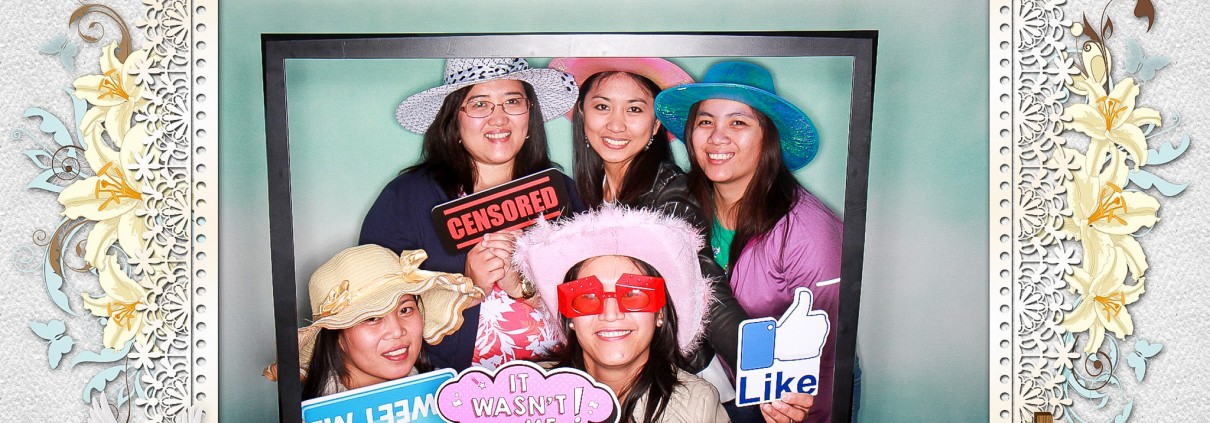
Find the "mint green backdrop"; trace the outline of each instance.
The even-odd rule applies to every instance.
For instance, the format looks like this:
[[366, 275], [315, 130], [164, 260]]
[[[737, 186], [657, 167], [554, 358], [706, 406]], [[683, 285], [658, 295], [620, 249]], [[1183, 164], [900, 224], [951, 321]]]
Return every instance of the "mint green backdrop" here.
[[[740, 3], [672, 1], [657, 5], [634, 1], [577, 2], [573, 12], [570, 2], [523, 2], [485, 1], [452, 7], [443, 2], [306, 2], [224, 2], [220, 8], [221, 142], [220, 235], [220, 408], [223, 421], [270, 421], [276, 419], [276, 386], [258, 375], [274, 356], [269, 260], [267, 196], [259, 34], [263, 32], [452, 32], [711, 31], [880, 29], [871, 165], [866, 258], [858, 349], [864, 371], [859, 418], [865, 421], [969, 421], [987, 418], [987, 7], [964, 8], [955, 0], [934, 2], [814, 0], [808, 4], [775, 1], [760, 7]], [[388, 119], [401, 97], [439, 81], [441, 61], [292, 61], [287, 65], [292, 141], [300, 281], [333, 253], [356, 242], [356, 230], [374, 195], [393, 174], [416, 158], [419, 138]], [[843, 185], [816, 181], [841, 181], [845, 150], [833, 142], [847, 139], [848, 59], [766, 59], [784, 92], [816, 95], [796, 99], [818, 124], [824, 143], [817, 161], [796, 175], [838, 212], [842, 211]], [[561, 118], [547, 124], [554, 158], [570, 169], [569, 123]], [[713, 59], [677, 60], [692, 75], [699, 78]], [[432, 68], [428, 79], [399, 76], [401, 69]], [[811, 72], [812, 78], [794, 79], [796, 72]]]
[[[286, 61], [286, 70], [296, 267], [300, 317], [310, 315], [306, 286], [312, 272], [339, 251], [356, 244], [363, 217], [383, 187], [405, 167], [418, 161], [422, 137], [403, 128], [394, 119], [395, 108], [404, 97], [441, 83], [445, 59], [359, 60], [297, 60]], [[819, 131], [820, 148], [814, 161], [796, 173], [802, 183], [839, 214], [843, 209], [846, 170], [850, 97], [853, 59], [846, 57], [782, 58], [741, 58], [772, 70], [778, 92], [805, 110]], [[570, 174], [572, 166], [571, 122], [560, 116], [546, 124], [551, 156]], [[714, 63], [738, 58], [670, 58], [691, 75], [699, 77]], [[688, 168], [687, 154], [683, 142], [672, 142], [672, 150], [684, 169]], [[550, 58], [529, 58], [530, 66], [545, 67]]]

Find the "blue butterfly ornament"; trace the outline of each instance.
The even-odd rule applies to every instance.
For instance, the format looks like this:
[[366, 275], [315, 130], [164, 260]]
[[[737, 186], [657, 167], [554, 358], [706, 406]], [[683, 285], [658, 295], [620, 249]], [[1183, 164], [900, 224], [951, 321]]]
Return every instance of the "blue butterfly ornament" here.
[[36, 321], [31, 321], [30, 326], [34, 333], [48, 342], [48, 362], [51, 369], [55, 369], [60, 363], [64, 355], [70, 352], [74, 346], [75, 340], [70, 336], [66, 335], [66, 329], [64, 323], [58, 320], [52, 320], [44, 323]]

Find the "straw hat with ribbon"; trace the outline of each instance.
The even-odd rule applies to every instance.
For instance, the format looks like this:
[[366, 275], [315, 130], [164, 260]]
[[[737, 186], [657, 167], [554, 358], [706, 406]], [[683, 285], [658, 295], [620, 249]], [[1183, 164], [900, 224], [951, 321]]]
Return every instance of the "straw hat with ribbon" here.
[[[417, 267], [428, 257], [424, 250], [409, 250], [397, 255], [387, 248], [375, 245], [362, 245], [343, 250], [313, 273], [309, 285], [313, 323], [298, 330], [300, 362], [300, 368], [305, 371], [309, 366], [319, 329], [339, 330], [352, 327], [370, 318], [385, 316], [394, 310], [403, 294], [411, 294], [420, 297], [419, 308], [424, 319], [423, 339], [430, 344], [440, 343], [443, 337], [454, 332], [463, 324], [462, 311], [483, 298], [485, 294], [463, 275], [422, 270]], [[275, 379], [275, 369], [266, 369], [266, 376]]]

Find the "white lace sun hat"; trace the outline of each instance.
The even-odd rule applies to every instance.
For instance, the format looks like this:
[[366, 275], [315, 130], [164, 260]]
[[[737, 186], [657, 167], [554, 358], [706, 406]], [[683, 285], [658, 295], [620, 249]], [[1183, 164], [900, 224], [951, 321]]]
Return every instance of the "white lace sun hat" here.
[[467, 86], [498, 79], [512, 79], [528, 83], [534, 88], [537, 98], [532, 100], [541, 105], [543, 121], [550, 121], [567, 112], [573, 105], [578, 95], [578, 87], [573, 76], [561, 71], [546, 68], [536, 69], [531, 68], [526, 60], [521, 58], [451, 58], [446, 61], [444, 84], [409, 96], [396, 109], [396, 119], [405, 128], [414, 133], [423, 134], [433, 122], [446, 96], [454, 91]]

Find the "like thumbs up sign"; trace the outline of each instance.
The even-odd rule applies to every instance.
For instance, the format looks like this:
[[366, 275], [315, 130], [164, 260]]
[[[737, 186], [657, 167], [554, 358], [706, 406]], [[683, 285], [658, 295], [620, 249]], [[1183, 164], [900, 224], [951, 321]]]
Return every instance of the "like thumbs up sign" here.
[[812, 310], [813, 300], [813, 293], [808, 288], [798, 288], [795, 292], [795, 300], [787, 311], [776, 321], [772, 318], [756, 319], [745, 321], [740, 327], [742, 341], [739, 367], [743, 370], [766, 368], [773, 365], [773, 361], [795, 361], [820, 357], [831, 325], [824, 310]]

